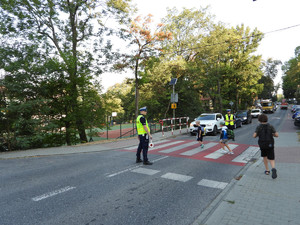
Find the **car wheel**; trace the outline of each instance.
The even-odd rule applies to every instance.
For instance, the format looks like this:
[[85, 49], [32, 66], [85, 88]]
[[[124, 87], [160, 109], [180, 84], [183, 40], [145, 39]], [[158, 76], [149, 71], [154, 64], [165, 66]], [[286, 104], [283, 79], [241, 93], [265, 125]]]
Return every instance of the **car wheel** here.
[[217, 134], [217, 126], [214, 126], [213, 132], [213, 136], [216, 136]]

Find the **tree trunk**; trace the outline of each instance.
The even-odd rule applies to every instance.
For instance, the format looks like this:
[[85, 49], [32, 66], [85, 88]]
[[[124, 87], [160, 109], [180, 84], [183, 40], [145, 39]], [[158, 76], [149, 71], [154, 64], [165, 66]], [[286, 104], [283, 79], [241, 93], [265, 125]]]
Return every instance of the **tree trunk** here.
[[138, 107], [139, 99], [139, 91], [138, 76], [138, 71], [139, 59], [139, 55], [136, 60], [135, 71], [135, 117], [136, 119], [139, 114], [139, 105]]
[[222, 97], [221, 92], [220, 82], [218, 78], [217, 84], [218, 86], [218, 93], [219, 107], [219, 112], [222, 113], [223, 111]]
[[66, 142], [68, 146], [72, 144], [71, 139], [70, 126], [70, 122], [68, 121], [65, 122], [66, 131], [66, 135], [65, 139], [66, 137]]

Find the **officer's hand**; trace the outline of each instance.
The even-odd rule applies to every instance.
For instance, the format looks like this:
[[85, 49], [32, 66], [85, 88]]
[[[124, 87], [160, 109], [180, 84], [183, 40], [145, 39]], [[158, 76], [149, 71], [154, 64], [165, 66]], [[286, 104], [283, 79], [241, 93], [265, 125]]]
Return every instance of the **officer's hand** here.
[[150, 133], [149, 138], [152, 139], [152, 135]]

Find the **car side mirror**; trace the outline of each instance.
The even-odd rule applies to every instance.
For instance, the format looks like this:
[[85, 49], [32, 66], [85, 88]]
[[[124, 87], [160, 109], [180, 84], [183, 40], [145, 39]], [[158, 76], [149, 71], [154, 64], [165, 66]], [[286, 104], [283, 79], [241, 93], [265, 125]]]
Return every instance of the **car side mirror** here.
[[221, 118], [217, 118], [217, 121], [221, 120], [219, 119]]

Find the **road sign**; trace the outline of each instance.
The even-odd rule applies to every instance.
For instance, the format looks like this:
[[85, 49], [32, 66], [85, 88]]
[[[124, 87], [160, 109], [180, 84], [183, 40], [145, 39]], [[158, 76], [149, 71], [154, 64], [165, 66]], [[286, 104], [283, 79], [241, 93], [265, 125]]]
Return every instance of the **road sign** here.
[[172, 94], [171, 95], [171, 102], [173, 103], [177, 103], [178, 101], [178, 93], [174, 93]]
[[232, 106], [234, 104], [231, 100], [229, 104]]
[[172, 103], [171, 105], [171, 109], [176, 109], [177, 108], [177, 104], [176, 103]]

